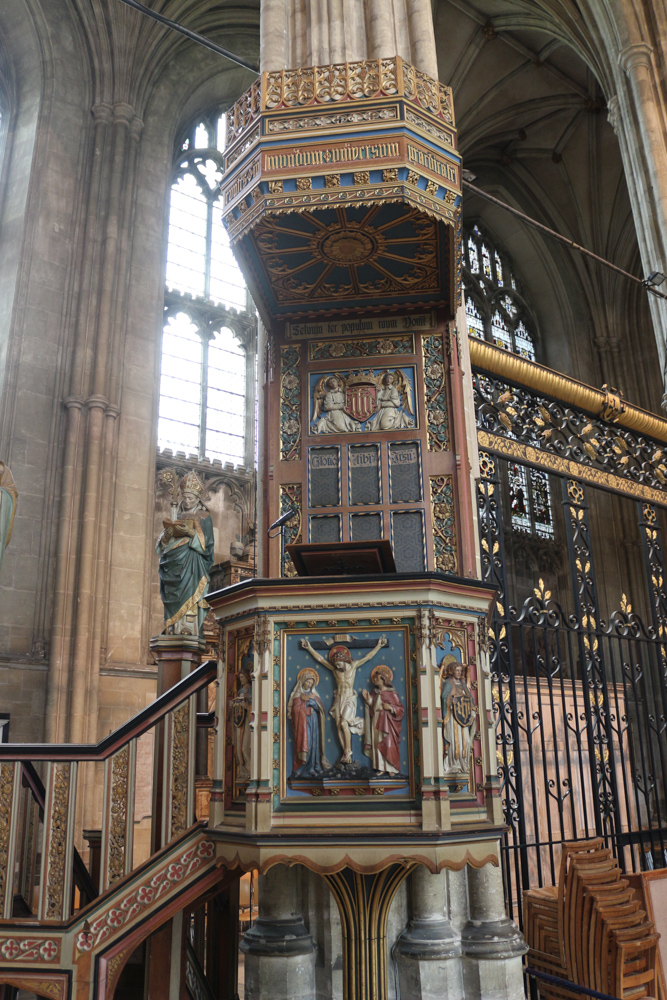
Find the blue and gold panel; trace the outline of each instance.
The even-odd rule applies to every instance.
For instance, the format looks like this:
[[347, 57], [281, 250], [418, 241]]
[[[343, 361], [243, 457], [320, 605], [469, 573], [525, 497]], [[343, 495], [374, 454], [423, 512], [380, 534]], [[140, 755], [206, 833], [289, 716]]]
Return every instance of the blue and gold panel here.
[[418, 425], [416, 402], [416, 372], [413, 366], [392, 368], [344, 369], [333, 372], [318, 372], [309, 374], [310, 435], [332, 435], [409, 430], [415, 429]]
[[280, 799], [284, 803], [321, 805], [322, 796], [334, 796], [334, 801], [363, 804], [362, 795], [407, 802], [414, 797], [414, 773], [410, 750], [413, 742], [411, 692], [410, 620], [397, 618], [388, 628], [362, 623], [355, 627], [351, 621], [344, 632], [329, 628], [296, 628], [289, 622], [281, 627], [280, 656], [274, 659], [274, 685], [280, 693], [279, 717], [280, 751], [274, 746], [274, 760], [280, 759]]

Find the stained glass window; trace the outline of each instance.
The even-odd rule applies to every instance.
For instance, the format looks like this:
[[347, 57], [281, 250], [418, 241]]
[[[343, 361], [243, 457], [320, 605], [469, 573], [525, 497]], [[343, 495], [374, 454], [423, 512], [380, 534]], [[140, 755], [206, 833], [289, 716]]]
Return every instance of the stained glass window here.
[[540, 470], [529, 469], [518, 463], [509, 462], [508, 467], [508, 481], [511, 522], [513, 530], [546, 539], [554, 539], [554, 529], [552, 512], [551, 491], [548, 475]]
[[490, 252], [485, 242], [481, 244], [481, 252], [484, 276], [489, 279], [492, 279], [491, 268], [491, 259]]
[[479, 273], [479, 257], [476, 243], [471, 237], [468, 242], [469, 269], [474, 273]]
[[[218, 114], [196, 122], [180, 145], [174, 181], [171, 190], [167, 255], [165, 308], [167, 318], [163, 334], [158, 436], [158, 448], [223, 462], [244, 463], [249, 452], [245, 439], [246, 417], [246, 352], [241, 334], [253, 327], [250, 302], [244, 279], [234, 258], [222, 220], [221, 188], [225, 134], [224, 115]], [[185, 295], [189, 298], [187, 309], [178, 308]]]
[[503, 275], [503, 267], [501, 257], [496, 249], [494, 256], [495, 256], [496, 280], [497, 284], [501, 286], [504, 282]]
[[553, 538], [554, 532], [551, 503], [550, 485], [547, 474], [539, 470], [532, 469], [530, 475], [532, 498], [534, 533], [545, 538]]
[[484, 338], [484, 324], [479, 310], [474, 300], [470, 295], [466, 295], [466, 308], [468, 332], [470, 336], [476, 337], [483, 340]]
[[535, 360], [535, 349], [533, 339], [522, 321], [519, 321], [514, 331], [515, 347], [516, 353], [530, 360]]
[[512, 319], [517, 315], [518, 309], [514, 302], [509, 295], [505, 295], [500, 301], [505, 310]]
[[526, 467], [515, 463], [509, 463], [508, 468], [510, 504], [512, 526], [514, 530], [531, 533], [530, 503], [528, 492], [527, 472]]
[[512, 341], [510, 331], [504, 318], [497, 309], [493, 316], [492, 323], [492, 341], [495, 345], [510, 351], [512, 350]]
[[515, 353], [529, 360], [536, 360], [534, 325], [529, 317], [526, 304], [519, 291], [509, 256], [475, 225], [465, 236], [467, 251], [467, 265], [463, 269], [468, 329], [469, 335], [489, 341], [498, 347]]

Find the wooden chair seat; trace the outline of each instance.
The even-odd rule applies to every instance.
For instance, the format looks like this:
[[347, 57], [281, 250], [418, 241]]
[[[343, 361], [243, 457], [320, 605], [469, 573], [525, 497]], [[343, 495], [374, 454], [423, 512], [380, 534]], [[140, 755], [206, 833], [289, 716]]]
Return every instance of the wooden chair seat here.
[[[656, 947], [659, 936], [635, 897], [616, 860], [600, 838], [588, 841], [563, 844], [557, 885], [525, 891], [523, 896], [525, 933], [530, 950], [528, 960], [536, 969], [624, 1000], [653, 1000], [656, 989]], [[580, 1000], [580, 994], [567, 988], [539, 982], [539, 993], [544, 1000]]]

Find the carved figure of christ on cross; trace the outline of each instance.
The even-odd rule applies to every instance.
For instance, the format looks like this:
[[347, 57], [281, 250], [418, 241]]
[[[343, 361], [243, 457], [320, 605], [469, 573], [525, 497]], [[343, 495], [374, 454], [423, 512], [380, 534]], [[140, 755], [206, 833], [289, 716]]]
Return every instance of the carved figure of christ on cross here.
[[356, 670], [373, 658], [388, 642], [386, 636], [382, 635], [375, 646], [368, 654], [357, 660], [353, 660], [348, 648], [341, 645], [333, 646], [329, 653], [329, 658], [325, 659], [314, 649], [306, 638], [302, 639], [300, 645], [322, 666], [333, 672], [337, 687], [330, 713], [335, 722], [342, 751], [340, 764], [349, 764], [353, 762], [351, 737], [352, 733], [363, 734], [364, 728], [364, 720], [356, 715], [358, 695], [354, 688]]

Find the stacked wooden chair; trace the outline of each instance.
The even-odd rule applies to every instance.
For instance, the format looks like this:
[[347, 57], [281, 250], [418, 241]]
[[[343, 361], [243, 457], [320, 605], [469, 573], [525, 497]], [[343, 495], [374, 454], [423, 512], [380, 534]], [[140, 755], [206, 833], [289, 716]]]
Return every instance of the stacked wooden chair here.
[[[604, 847], [602, 839], [564, 844], [557, 886], [525, 891], [523, 895], [525, 936], [530, 949], [528, 956], [529, 965], [539, 971], [623, 1000], [638, 1000], [657, 997], [656, 966], [656, 949], [659, 936], [621, 872], [609, 849]], [[582, 995], [564, 987], [539, 980], [539, 994], [546, 1000], [576, 1000]]]

